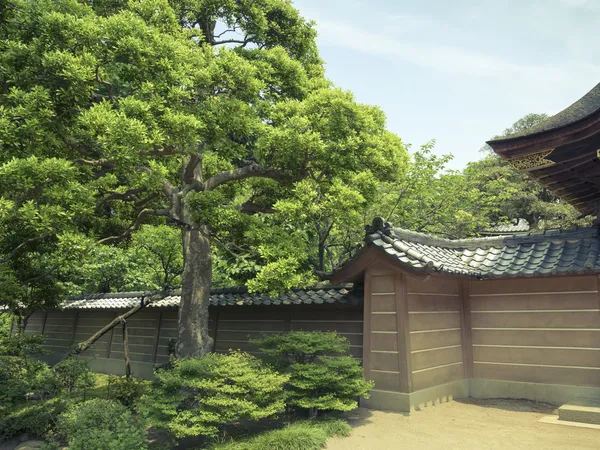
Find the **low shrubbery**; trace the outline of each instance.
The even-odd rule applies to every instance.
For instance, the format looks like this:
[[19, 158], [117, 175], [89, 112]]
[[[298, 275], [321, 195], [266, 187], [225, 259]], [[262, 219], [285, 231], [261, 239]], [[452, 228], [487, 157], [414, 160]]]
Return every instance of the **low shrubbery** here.
[[145, 430], [135, 419], [127, 408], [116, 402], [103, 399], [92, 399], [75, 405], [61, 415], [58, 420], [57, 432], [68, 445], [69, 450], [141, 450], [149, 448]]
[[339, 436], [349, 436], [351, 428], [347, 422], [341, 419], [328, 419], [330, 420], [302, 421], [292, 423], [281, 429], [268, 431], [247, 439], [235, 441], [231, 440], [225, 443], [216, 444], [211, 447], [211, 450], [316, 450], [325, 447], [327, 441], [330, 437]]
[[72, 401], [61, 397], [57, 397], [40, 403], [33, 403], [9, 414], [5, 415], [3, 419], [0, 419], [0, 441], [16, 436], [24, 434], [37, 437], [44, 437], [55, 430], [59, 415], [67, 410]]
[[[173, 359], [169, 365], [156, 370], [154, 382], [114, 376], [96, 377], [89, 369], [85, 360], [70, 357], [51, 368], [33, 357], [39, 350], [40, 338], [10, 337], [0, 340], [0, 406], [5, 409], [0, 420], [0, 440], [23, 434], [52, 440], [51, 444], [58, 448], [66, 444], [71, 449], [146, 449], [149, 443], [142, 422], [157, 430], [165, 430], [174, 440], [197, 435], [212, 439], [233, 432], [269, 427], [280, 427], [283, 420], [292, 420], [298, 412], [321, 413], [347, 411], [356, 408], [358, 397], [367, 396], [373, 384], [365, 381], [358, 361], [346, 355], [349, 349], [348, 341], [335, 333], [307, 332], [291, 332], [254, 341], [265, 354], [265, 361], [245, 353], [210, 354], [203, 358]], [[264, 432], [249, 438], [212, 446], [223, 450], [294, 449], [317, 449], [323, 447], [329, 436], [347, 434], [350, 426], [343, 420], [320, 420], [294, 422], [282, 428]]]
[[212, 354], [200, 359], [194, 358], [175, 360], [171, 369], [157, 370], [155, 383], [148, 393], [142, 396], [138, 410], [145, 415], [154, 427], [166, 429], [178, 438], [189, 436], [216, 436], [226, 425], [239, 421], [254, 421], [278, 415], [285, 410], [285, 396], [283, 388], [289, 377], [278, 373], [270, 367], [251, 355], [239, 352], [234, 352], [228, 355]]
[[145, 392], [150, 382], [132, 377], [120, 377], [111, 375], [108, 379], [107, 388], [107, 397], [120, 403], [124, 406], [130, 409], [133, 409], [135, 403]]
[[362, 368], [358, 360], [346, 355], [350, 347], [348, 340], [336, 333], [310, 332], [291, 332], [279, 335], [274, 335], [252, 342], [273, 360], [280, 369], [290, 373], [290, 379], [287, 388], [289, 405], [303, 409], [321, 411], [349, 411], [358, 407], [358, 397], [367, 397], [374, 384], [364, 380]]

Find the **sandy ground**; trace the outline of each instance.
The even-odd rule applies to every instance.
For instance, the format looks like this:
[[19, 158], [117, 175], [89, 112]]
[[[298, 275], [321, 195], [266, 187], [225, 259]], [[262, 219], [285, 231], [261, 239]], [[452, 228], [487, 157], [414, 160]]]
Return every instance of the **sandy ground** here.
[[555, 406], [522, 400], [476, 400], [469, 399], [455, 401], [426, 408], [409, 415], [360, 409], [357, 416], [350, 421], [354, 428], [351, 436], [344, 438], [336, 438], [328, 441], [327, 450], [376, 449], [405, 449], [416, 450], [420, 449], [469, 450], [504, 449], [514, 450], [521, 449], [578, 449], [600, 449], [600, 430], [541, 423], [537, 421], [544, 416], [555, 414]]

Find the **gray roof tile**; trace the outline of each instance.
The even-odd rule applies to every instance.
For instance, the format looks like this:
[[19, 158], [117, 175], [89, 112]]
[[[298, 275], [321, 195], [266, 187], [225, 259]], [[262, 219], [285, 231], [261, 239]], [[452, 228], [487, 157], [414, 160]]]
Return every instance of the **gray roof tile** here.
[[600, 236], [598, 228], [583, 228], [571, 230], [550, 230], [543, 232], [469, 239], [452, 240], [435, 237], [398, 228], [394, 228], [388, 223], [379, 223], [379, 229], [370, 226], [366, 238], [367, 246], [379, 247], [397, 259], [400, 264], [413, 270], [463, 275], [481, 278], [493, 277], [528, 276], [559, 274], [580, 274], [588, 272], [598, 272], [600, 268]]
[[[362, 300], [363, 294], [360, 289], [351, 284], [346, 284], [339, 286], [329, 286], [322, 288], [295, 289], [276, 297], [272, 298], [267, 295], [259, 293], [250, 293], [242, 287], [211, 289], [210, 306], [275, 305], [330, 304], [359, 304]], [[69, 299], [63, 305], [63, 309], [123, 309], [132, 308], [139, 304], [144, 293], [140, 292], [124, 293], [89, 294]], [[149, 308], [173, 308], [178, 307], [180, 300], [180, 292], [174, 292], [169, 295], [148, 305]]]

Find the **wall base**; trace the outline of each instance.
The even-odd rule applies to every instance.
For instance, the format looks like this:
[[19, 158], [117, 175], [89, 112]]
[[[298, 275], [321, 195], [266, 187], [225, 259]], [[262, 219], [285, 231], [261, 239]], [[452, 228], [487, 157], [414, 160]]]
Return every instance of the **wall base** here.
[[594, 387], [551, 384], [482, 379], [469, 379], [469, 396], [475, 398], [500, 398], [525, 399], [553, 404], [554, 405], [561, 405], [577, 398], [592, 398], [600, 399], [600, 388]]
[[[80, 356], [80, 358], [88, 361], [89, 366], [92, 371], [100, 373], [117, 375], [121, 376], [125, 376], [125, 362], [121, 360], [97, 357], [92, 357]], [[144, 379], [152, 379], [154, 376], [154, 364], [145, 362], [131, 361], [131, 371], [133, 376]]]
[[447, 402], [451, 401], [455, 398], [465, 398], [469, 396], [469, 391], [468, 380], [465, 379], [409, 393], [404, 393], [372, 389], [370, 399], [360, 399], [360, 406], [371, 409], [410, 413], [410, 412], [420, 410], [425, 407]]
[[369, 399], [360, 399], [360, 406], [371, 409], [409, 413], [420, 410], [426, 407], [450, 401], [454, 399], [471, 397], [481, 399], [503, 398], [518, 399], [524, 399], [548, 403], [555, 405], [561, 405], [577, 398], [583, 398], [600, 399], [600, 388], [579, 386], [519, 382], [483, 379], [464, 379], [450, 383], [433, 387], [410, 393], [403, 393], [373, 389]]

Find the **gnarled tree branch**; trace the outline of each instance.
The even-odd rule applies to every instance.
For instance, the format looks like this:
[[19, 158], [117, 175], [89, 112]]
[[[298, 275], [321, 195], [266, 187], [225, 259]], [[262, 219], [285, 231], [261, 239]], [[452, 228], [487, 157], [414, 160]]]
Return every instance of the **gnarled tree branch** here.
[[38, 236], [24, 240], [24, 241], [13, 249], [5, 258], [1, 259], [0, 260], [0, 264], [5, 262], [14, 257], [21, 249], [30, 244], [45, 239], [45, 238], [50, 236], [49, 234], [45, 234], [45, 235]]
[[197, 182], [192, 185], [192, 189], [198, 191], [208, 191], [213, 190], [219, 186], [231, 182], [256, 177], [269, 178], [279, 180], [283, 178], [283, 174], [277, 170], [266, 168], [254, 163], [248, 166], [232, 170], [219, 173], [210, 178], [203, 183]]
[[97, 242], [100, 244], [110, 244], [119, 242], [124, 239], [130, 236], [132, 232], [140, 228], [143, 218], [150, 215], [155, 216], [169, 216], [169, 209], [152, 210], [154, 209], [143, 209], [138, 215], [135, 221], [125, 232], [120, 235], [116, 236], [112, 236], [102, 239]]
[[152, 303], [164, 298], [169, 294], [166, 292], [162, 292], [146, 296], [142, 296], [141, 302], [132, 309], [117, 317], [112, 321], [88, 339], [85, 341], [78, 344], [65, 356], [65, 358], [77, 355], [88, 349], [97, 341], [109, 331], [145, 307]]
[[113, 168], [115, 164], [116, 163], [112, 160], [104, 159], [93, 160], [89, 160], [81, 158], [79, 158], [72, 160], [73, 163], [96, 167]]

